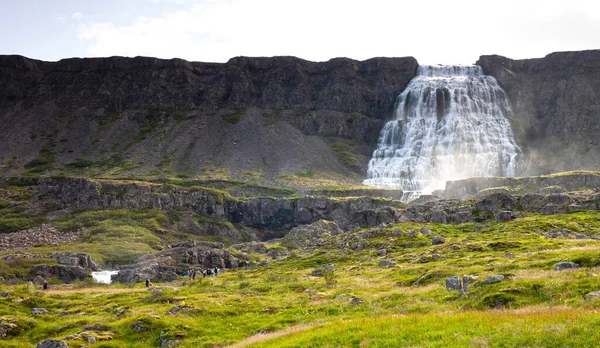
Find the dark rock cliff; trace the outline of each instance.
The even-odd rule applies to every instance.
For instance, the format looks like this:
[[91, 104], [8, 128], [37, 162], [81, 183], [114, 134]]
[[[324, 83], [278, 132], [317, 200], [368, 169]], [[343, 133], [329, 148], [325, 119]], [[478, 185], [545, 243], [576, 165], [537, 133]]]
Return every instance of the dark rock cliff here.
[[334, 173], [348, 177], [352, 172], [362, 174], [384, 120], [391, 117], [396, 97], [415, 74], [418, 64], [414, 58], [375, 58], [361, 62], [342, 58], [320, 63], [311, 62], [292, 57], [256, 58], [237, 57], [224, 64], [191, 62], [178, 59], [166, 60], [142, 57], [132, 58], [119, 57], [84, 59], [66, 59], [56, 62], [45, 62], [18, 56], [0, 56], [0, 142], [7, 145], [0, 148], [0, 173], [18, 174], [24, 170], [36, 173], [86, 168], [85, 175], [115, 176], [109, 168], [117, 168], [119, 173], [140, 173], [155, 170], [168, 170], [193, 174], [210, 167], [223, 168], [233, 173], [244, 171], [264, 171], [264, 175], [290, 174], [310, 168], [316, 172]]
[[522, 60], [514, 60], [496, 55], [480, 57], [477, 64], [482, 66], [485, 73], [494, 76], [510, 97], [514, 112], [512, 124], [519, 141], [529, 158], [525, 171], [529, 174], [539, 174], [577, 169], [598, 169], [600, 165], [600, 140], [597, 135], [600, 129], [600, 50], [552, 53], [543, 58]]
[[83, 107], [113, 111], [132, 109], [161, 109], [188, 110], [198, 108], [207, 109], [256, 107], [266, 109], [310, 110], [328, 110], [361, 114], [376, 118], [385, 118], [391, 115], [397, 94], [402, 91], [416, 71], [417, 63], [414, 58], [375, 58], [360, 62], [344, 58], [339, 58], [321, 63], [307, 61], [293, 57], [255, 58], [237, 57], [224, 64], [214, 63], [189, 62], [179, 59], [166, 60], [142, 57], [130, 58], [118, 57], [81, 59], [75, 58], [52, 62], [37, 61], [20, 56], [0, 56], [0, 82], [4, 88], [0, 92], [0, 106], [4, 107], [20, 103], [30, 106], [51, 102], [62, 108], [75, 109]]

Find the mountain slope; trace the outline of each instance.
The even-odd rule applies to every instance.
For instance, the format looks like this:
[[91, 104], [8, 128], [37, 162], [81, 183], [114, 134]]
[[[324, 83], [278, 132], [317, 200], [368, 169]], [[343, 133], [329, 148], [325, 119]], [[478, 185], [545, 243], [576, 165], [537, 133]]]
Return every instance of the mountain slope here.
[[18, 56], [1, 56], [0, 61], [0, 82], [4, 87], [0, 92], [0, 142], [8, 145], [0, 148], [0, 163], [5, 174], [78, 172], [93, 176], [116, 176], [130, 174], [183, 173], [194, 175], [213, 169], [239, 178], [244, 171], [249, 175], [273, 178], [300, 173], [360, 180], [384, 119], [391, 116], [396, 96], [415, 74], [417, 63], [414, 58], [376, 58], [361, 62], [345, 59], [334, 59], [320, 64], [291, 57], [259, 58], [235, 58], [224, 64], [189, 62], [177, 59], [131, 58], [66, 59], [58, 62], [42, 62]]

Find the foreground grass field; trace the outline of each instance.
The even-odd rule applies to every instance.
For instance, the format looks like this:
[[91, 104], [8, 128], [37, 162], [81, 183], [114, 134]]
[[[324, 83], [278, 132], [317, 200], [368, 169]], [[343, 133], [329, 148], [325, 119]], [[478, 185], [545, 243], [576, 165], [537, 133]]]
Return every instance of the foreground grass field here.
[[[0, 290], [11, 292], [9, 296], [0, 298], [0, 328], [7, 328], [5, 337], [0, 342], [3, 347], [30, 347], [44, 340], [69, 338], [69, 347], [88, 345], [88, 336], [95, 337], [98, 347], [137, 347], [160, 346], [163, 342], [178, 341], [180, 347], [204, 347], [225, 346], [242, 342], [259, 346], [515, 346], [596, 346], [600, 301], [585, 300], [585, 294], [600, 289], [600, 241], [592, 238], [600, 232], [600, 213], [592, 211], [549, 216], [531, 214], [506, 223], [448, 225], [425, 223], [402, 223], [382, 228], [366, 229], [326, 239], [319, 247], [302, 248], [282, 241], [267, 245], [285, 251], [287, 256], [258, 265], [267, 256], [254, 254], [255, 267], [228, 271], [218, 277], [190, 281], [183, 278], [169, 284], [161, 284], [152, 292], [139, 285], [99, 285], [86, 282], [69, 285], [53, 284], [50, 291], [43, 292], [32, 285], [0, 285]], [[100, 260], [119, 261], [112, 253], [138, 244], [137, 253], [151, 252], [151, 246], [167, 238], [176, 239], [176, 231], [165, 233], [164, 226], [176, 216], [168, 212], [115, 210], [86, 212], [55, 219], [55, 225], [62, 229], [86, 228], [85, 242], [61, 246], [60, 250], [87, 251]], [[477, 276], [477, 283], [490, 276], [504, 275], [502, 282], [470, 287], [466, 294], [446, 290], [445, 279], [457, 275]], [[424, 228], [445, 238], [445, 243], [433, 246], [431, 237], [418, 233], [412, 237], [410, 231], [419, 231]], [[577, 262], [581, 268], [555, 272], [554, 265], [562, 261]], [[325, 277], [312, 276], [312, 271], [329, 263], [336, 269]], [[551, 230], [565, 230], [579, 238], [550, 238]], [[28, 251], [40, 254], [51, 250], [47, 247], [36, 247]], [[32, 315], [32, 308], [46, 308], [48, 314]], [[394, 262], [395, 266], [378, 266], [382, 260]], [[15, 272], [8, 263], [3, 272]]]
[[534, 307], [521, 310], [499, 310], [480, 312], [471, 312], [401, 315], [333, 322], [300, 329], [284, 335], [266, 340], [255, 339], [256, 343], [248, 340], [248, 347], [421, 347], [570, 347], [596, 347], [600, 338], [600, 332], [596, 329], [600, 322], [598, 311], [594, 310]]

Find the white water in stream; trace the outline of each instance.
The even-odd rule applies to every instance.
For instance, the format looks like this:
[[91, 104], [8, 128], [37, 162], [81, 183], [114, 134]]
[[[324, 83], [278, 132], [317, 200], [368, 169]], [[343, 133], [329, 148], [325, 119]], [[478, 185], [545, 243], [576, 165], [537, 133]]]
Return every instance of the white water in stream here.
[[95, 272], [92, 272], [92, 279], [98, 283], [111, 284], [112, 282], [111, 276], [120, 273], [117, 271], [99, 271]]
[[369, 163], [368, 177], [363, 184], [380, 187], [402, 189], [406, 192], [402, 200], [411, 200], [445, 187], [446, 181], [481, 176], [514, 176], [520, 150], [517, 145], [508, 119], [512, 112], [507, 96], [493, 77], [484, 75], [480, 66], [420, 66], [417, 75], [397, 98], [394, 120], [387, 122], [380, 134], [378, 147]]

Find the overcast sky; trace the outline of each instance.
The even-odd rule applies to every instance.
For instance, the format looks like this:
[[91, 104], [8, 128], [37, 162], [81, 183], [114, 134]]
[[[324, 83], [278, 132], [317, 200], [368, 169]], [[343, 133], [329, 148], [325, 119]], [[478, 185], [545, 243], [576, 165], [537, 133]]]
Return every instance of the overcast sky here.
[[335, 57], [347, 57], [362, 60], [378, 56], [415, 56], [421, 64], [472, 64], [482, 54], [498, 54], [513, 58], [530, 58], [541, 57], [551, 52], [600, 48], [600, 1], [591, 0], [547, 1], [519, 0], [488, 1], [482, 0], [411, 1], [392, 0], [346, 1], [328, 0], [112, 0], [0, 0], [0, 54], [17, 54], [44, 60], [57, 60], [68, 57], [133, 56], [176, 57], [194, 61], [224, 62], [235, 56], [262, 56], [291, 55], [314, 61], [323, 61]]

